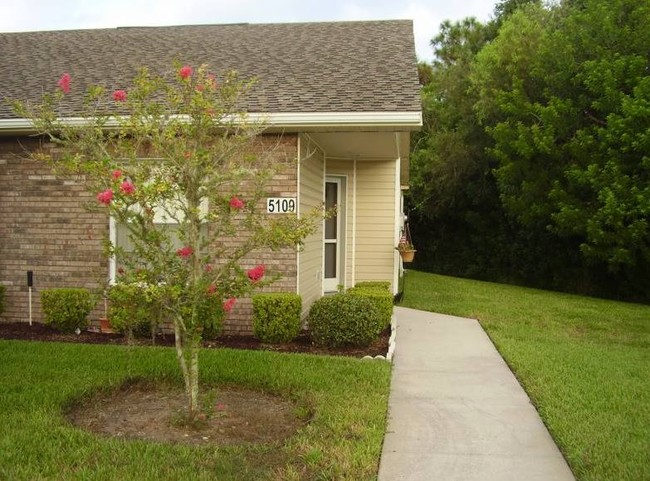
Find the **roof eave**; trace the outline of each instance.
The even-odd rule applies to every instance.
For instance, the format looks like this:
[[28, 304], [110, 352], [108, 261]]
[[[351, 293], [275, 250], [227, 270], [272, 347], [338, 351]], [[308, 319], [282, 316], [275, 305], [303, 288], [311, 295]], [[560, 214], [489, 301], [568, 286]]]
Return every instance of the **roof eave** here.
[[[326, 130], [330, 131], [345, 130], [378, 130], [411, 131], [419, 130], [422, 125], [422, 111], [394, 112], [305, 112], [247, 113], [248, 121], [265, 123], [270, 131], [282, 130], [286, 132]], [[22, 118], [14, 119], [0, 119], [0, 134], [9, 135], [24, 135], [36, 133], [31, 120]], [[79, 117], [67, 117], [59, 120], [67, 125], [82, 125], [86, 119]], [[116, 126], [117, 121], [107, 123], [107, 127]]]

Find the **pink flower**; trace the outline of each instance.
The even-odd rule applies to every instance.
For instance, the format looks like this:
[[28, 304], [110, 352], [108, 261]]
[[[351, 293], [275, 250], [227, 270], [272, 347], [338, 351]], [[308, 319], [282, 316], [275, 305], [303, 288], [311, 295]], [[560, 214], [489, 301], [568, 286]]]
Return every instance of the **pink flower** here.
[[186, 66], [181, 67], [179, 71], [179, 74], [182, 79], [187, 79], [192, 75], [193, 71], [192, 67], [188, 65], [184, 65]]
[[112, 189], [108, 189], [104, 191], [99, 193], [98, 193], [96, 197], [99, 202], [106, 205], [109, 205], [112, 200], [113, 196], [113, 191]]
[[62, 75], [57, 84], [62, 91], [67, 94], [70, 90], [71, 78], [70, 74], [66, 72]]
[[206, 264], [204, 269], [206, 273], [209, 273], [213, 271], [214, 266], [211, 264]]
[[122, 171], [118, 169], [119, 170], [114, 170], [112, 173], [112, 178], [115, 180], [117, 180], [122, 177], [123, 173]]
[[123, 102], [127, 100], [127, 94], [125, 90], [120, 89], [113, 92], [113, 100], [117, 102]]
[[127, 180], [126, 180], [120, 184], [120, 191], [126, 195], [130, 195], [134, 193], [135, 191], [135, 185], [131, 182]]
[[217, 289], [215, 284], [213, 283], [211, 283], [207, 288], [208, 295], [209, 294], [213, 294], [215, 293]]
[[244, 207], [244, 203], [242, 200], [235, 196], [233, 196], [230, 200], [229, 204], [231, 208], [236, 209], [241, 209]]
[[198, 92], [203, 92], [205, 88], [203, 85], [200, 84], [196, 86], [195, 90]]
[[231, 312], [236, 302], [236, 298], [232, 297], [223, 302], [223, 308], [226, 313], [227, 313]]
[[186, 247], [179, 248], [176, 252], [177, 255], [183, 258], [186, 258], [190, 257], [193, 253], [193, 248], [190, 246], [184, 246]]
[[247, 275], [250, 280], [255, 283], [262, 279], [265, 273], [265, 266], [261, 264], [247, 271]]

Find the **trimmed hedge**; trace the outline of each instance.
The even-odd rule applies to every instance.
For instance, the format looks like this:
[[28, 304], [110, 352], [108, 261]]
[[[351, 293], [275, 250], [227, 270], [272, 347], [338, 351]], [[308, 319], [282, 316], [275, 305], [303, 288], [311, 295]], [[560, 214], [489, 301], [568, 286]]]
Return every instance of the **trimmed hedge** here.
[[302, 300], [300, 295], [293, 293], [265, 293], [252, 296], [253, 308], [253, 325], [254, 335], [264, 342], [275, 343], [290, 342], [298, 336], [301, 325]]
[[357, 284], [357, 287], [348, 289], [347, 293], [350, 295], [363, 297], [369, 299], [380, 309], [382, 321], [382, 327], [385, 328], [389, 326], [391, 321], [393, 310], [393, 305], [394, 299], [388, 288], [380, 287], [367, 287]]
[[344, 293], [323, 297], [314, 302], [310, 310], [309, 319], [310, 334], [315, 344], [335, 347], [345, 345], [367, 346], [375, 340], [384, 328], [382, 313], [372, 298]]
[[87, 327], [88, 323], [87, 317], [95, 305], [95, 300], [88, 290], [81, 288], [55, 288], [41, 291], [41, 305], [44, 315], [44, 320], [46, 324], [50, 324], [56, 329], [62, 332], [74, 332], [77, 328], [80, 329]]
[[364, 281], [356, 283], [355, 288], [375, 288], [384, 289], [390, 292], [391, 282], [389, 281]]

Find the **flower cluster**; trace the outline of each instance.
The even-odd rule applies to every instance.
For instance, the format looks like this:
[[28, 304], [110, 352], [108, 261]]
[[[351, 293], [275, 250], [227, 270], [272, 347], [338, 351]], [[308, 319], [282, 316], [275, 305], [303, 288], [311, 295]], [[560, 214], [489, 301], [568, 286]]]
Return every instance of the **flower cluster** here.
[[105, 205], [109, 205], [111, 202], [113, 198], [113, 190], [111, 189], [107, 189], [103, 191], [99, 193], [98, 193], [96, 197], [99, 202]]
[[223, 308], [226, 313], [227, 313], [231, 312], [236, 302], [236, 298], [232, 297], [223, 302]]
[[127, 94], [125, 90], [120, 89], [113, 92], [113, 100], [117, 102], [125, 102], [127, 99]]
[[127, 180], [126, 180], [120, 184], [120, 190], [123, 194], [128, 195], [132, 195], [135, 191], [135, 185], [131, 182]]
[[245, 206], [244, 201], [239, 198], [235, 196], [233, 196], [230, 200], [229, 204], [231, 208], [238, 210], [242, 209]]
[[260, 281], [263, 277], [265, 273], [265, 267], [262, 263], [253, 268], [248, 270], [247, 273], [248, 278], [254, 283]]
[[59, 87], [65, 94], [69, 93], [70, 90], [71, 78], [70, 74], [66, 72], [61, 77], [57, 83]]
[[193, 72], [193, 68], [189, 65], [185, 65], [179, 69], [179, 75], [182, 79], [186, 80], [186, 79], [190, 78]]
[[182, 258], [186, 258], [190, 257], [193, 253], [194, 251], [192, 247], [190, 246], [185, 246], [183, 247], [178, 249], [176, 252], [177, 255]]

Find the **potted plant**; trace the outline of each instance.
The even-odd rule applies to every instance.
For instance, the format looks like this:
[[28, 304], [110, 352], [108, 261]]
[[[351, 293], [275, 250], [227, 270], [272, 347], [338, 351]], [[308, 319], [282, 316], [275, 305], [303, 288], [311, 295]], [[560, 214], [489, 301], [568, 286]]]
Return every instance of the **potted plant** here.
[[396, 248], [400, 255], [404, 263], [408, 263], [413, 262], [416, 250], [411, 242], [407, 240], [401, 239]]

